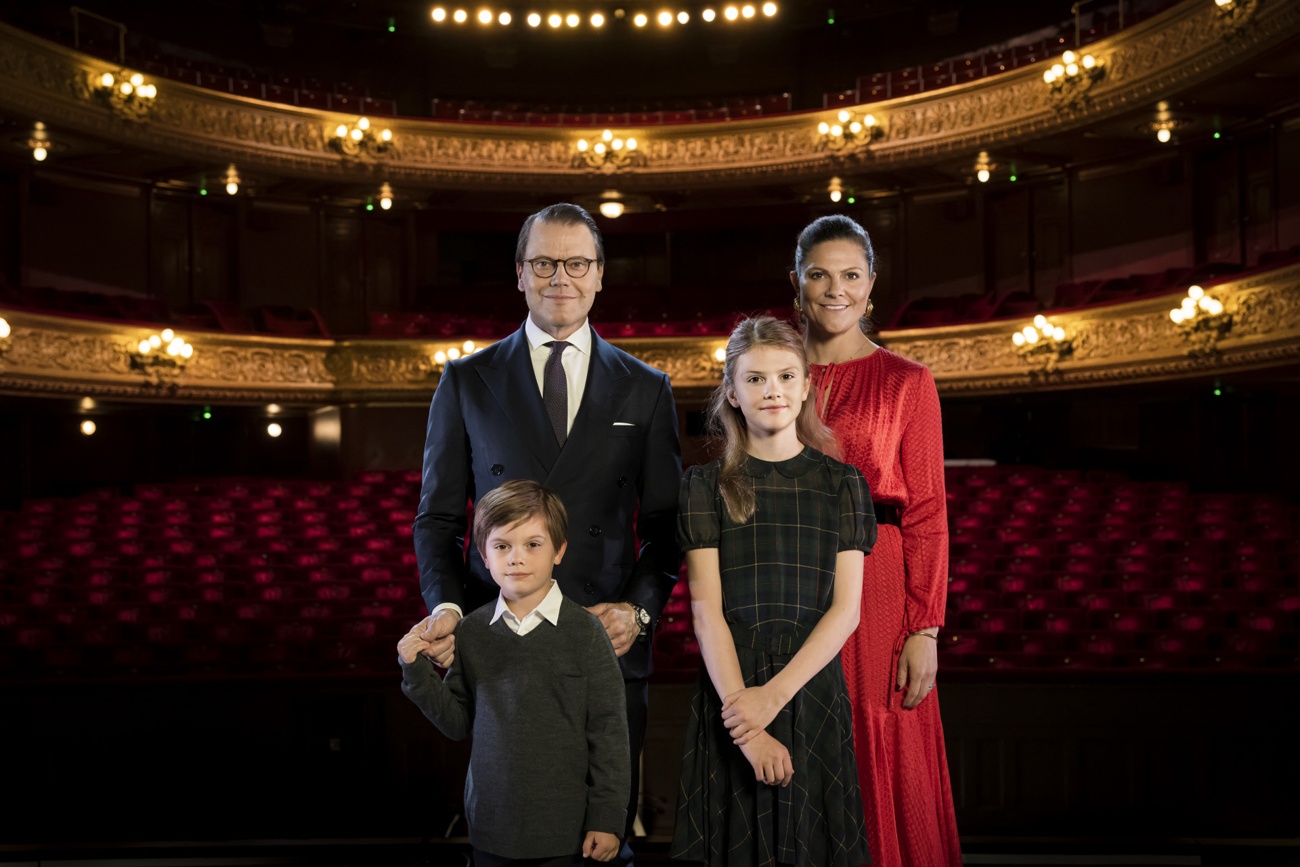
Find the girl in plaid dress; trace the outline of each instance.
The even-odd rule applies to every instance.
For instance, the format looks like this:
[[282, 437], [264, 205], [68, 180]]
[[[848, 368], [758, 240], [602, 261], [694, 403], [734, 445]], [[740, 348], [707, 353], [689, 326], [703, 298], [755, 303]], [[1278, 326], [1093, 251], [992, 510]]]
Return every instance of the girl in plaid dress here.
[[851, 712], [838, 652], [859, 621], [863, 559], [875, 540], [875, 523], [869, 493], [860, 471], [825, 454], [835, 451], [834, 439], [808, 402], [810, 378], [802, 341], [792, 327], [768, 316], [741, 321], [728, 340], [722, 383], [710, 404], [710, 420], [725, 442], [721, 459], [688, 470], [680, 494], [679, 539], [686, 552], [694, 623], [705, 665], [688, 724], [672, 856], [714, 865], [792, 865], [796, 867], [855, 867], [869, 862], [853, 744]]

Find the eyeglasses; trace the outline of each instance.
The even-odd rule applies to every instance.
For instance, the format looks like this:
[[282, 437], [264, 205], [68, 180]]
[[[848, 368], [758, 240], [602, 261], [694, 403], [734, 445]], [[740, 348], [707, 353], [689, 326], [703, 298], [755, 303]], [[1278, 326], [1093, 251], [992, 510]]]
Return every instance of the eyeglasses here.
[[581, 278], [587, 274], [591, 265], [597, 260], [585, 257], [571, 257], [567, 259], [559, 260], [543, 257], [523, 260], [531, 266], [534, 274], [540, 278], [549, 278], [555, 274], [558, 266], [563, 265], [564, 269], [569, 276], [575, 278]]

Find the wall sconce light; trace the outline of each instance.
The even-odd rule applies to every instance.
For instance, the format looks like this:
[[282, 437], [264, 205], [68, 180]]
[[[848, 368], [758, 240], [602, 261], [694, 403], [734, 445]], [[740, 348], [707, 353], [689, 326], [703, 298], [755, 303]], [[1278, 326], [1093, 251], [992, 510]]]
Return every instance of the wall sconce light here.
[[585, 138], [578, 139], [574, 145], [574, 152], [571, 163], [573, 168], [588, 168], [609, 173], [632, 167], [645, 165], [645, 157], [636, 138], [629, 136], [625, 138], [614, 134], [613, 130], [607, 129], [602, 131], [599, 137], [591, 141]]
[[1158, 142], [1164, 144], [1169, 143], [1178, 129], [1187, 125], [1187, 121], [1175, 117], [1153, 121], [1146, 126], [1147, 131], [1154, 132]]
[[385, 182], [381, 186], [379, 194], [379, 202], [382, 210], [391, 210], [393, 203], [393, 192], [389, 183]]
[[52, 143], [49, 138], [47, 130], [44, 123], [39, 121], [34, 124], [33, 132], [27, 143], [32, 152], [32, 156], [35, 161], [41, 162], [47, 159]]
[[976, 179], [981, 183], [986, 183], [992, 178], [992, 173], [997, 167], [996, 163], [991, 162], [987, 152], [982, 151], [978, 154], [974, 169]]
[[602, 194], [598, 209], [601, 214], [609, 219], [617, 219], [625, 212], [626, 208], [625, 204], [621, 199], [621, 195], [615, 190], [608, 190]]
[[241, 184], [241, 180], [236, 167], [232, 162], [228, 166], [223, 178], [223, 184], [228, 195], [235, 196], [238, 192]]
[[143, 121], [152, 110], [158, 91], [156, 85], [147, 82], [142, 74], [122, 70], [116, 73], [106, 72], [99, 74], [90, 73], [90, 88], [118, 115], [128, 120]]
[[87, 437], [92, 436], [97, 432], [97, 424], [92, 420], [87, 419], [82, 421], [79, 426], [80, 433]]
[[1066, 50], [1060, 59], [1045, 71], [1043, 75], [1044, 82], [1049, 86], [1050, 94], [1058, 103], [1058, 109], [1071, 106], [1084, 98], [1091, 87], [1105, 75], [1102, 61], [1090, 54], [1079, 56], [1076, 52]]
[[336, 151], [346, 156], [374, 156], [387, 153], [394, 144], [394, 137], [391, 129], [383, 128], [377, 131], [367, 117], [361, 116], [352, 124], [340, 123], [334, 129], [330, 144]]
[[1187, 295], [1182, 299], [1179, 307], [1171, 310], [1169, 316], [1189, 345], [1188, 356], [1203, 356], [1215, 353], [1218, 341], [1229, 333], [1232, 327], [1232, 314], [1227, 312], [1223, 303], [1207, 293], [1198, 284], [1188, 287]]
[[172, 329], [166, 329], [141, 340], [129, 354], [131, 369], [156, 378], [157, 384], [161, 385], [166, 378], [179, 375], [193, 355], [194, 347], [176, 334]]
[[282, 426], [276, 422], [270, 422], [266, 428], [267, 435], [272, 438], [279, 438], [283, 432]]
[[868, 145], [883, 135], [883, 129], [873, 114], [868, 114], [858, 117], [848, 110], [839, 110], [834, 121], [823, 121], [818, 123], [817, 131], [821, 139], [822, 146], [831, 151], [840, 151]]
[[842, 200], [844, 193], [844, 188], [840, 177], [832, 177], [827, 187], [828, 196], [831, 202], [838, 203]]
[[1012, 340], [1018, 355], [1027, 362], [1036, 365], [1038, 374], [1051, 374], [1057, 370], [1061, 358], [1072, 353], [1074, 346], [1074, 338], [1067, 335], [1063, 327], [1052, 324], [1048, 318], [1041, 314], [1034, 316], [1033, 323], [1012, 334]]

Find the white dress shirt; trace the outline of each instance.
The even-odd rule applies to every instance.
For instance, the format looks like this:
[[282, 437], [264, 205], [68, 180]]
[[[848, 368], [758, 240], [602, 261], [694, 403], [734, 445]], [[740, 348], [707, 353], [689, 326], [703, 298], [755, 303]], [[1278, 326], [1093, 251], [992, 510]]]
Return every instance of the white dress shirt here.
[[[588, 374], [592, 345], [592, 333], [587, 319], [567, 340], [569, 346], [565, 347], [561, 360], [567, 379], [567, 415], [566, 434], [570, 431], [580, 406]], [[529, 315], [523, 327], [530, 347], [530, 356], [540, 394], [544, 392], [544, 367], [551, 353], [551, 347], [544, 345], [556, 339], [536, 326]]]
[[508, 627], [519, 636], [525, 635], [545, 621], [558, 625], [558, 616], [561, 606], [562, 594], [556, 581], [552, 579], [549, 591], [538, 605], [521, 619], [516, 617], [508, 607], [504, 595], [499, 595], [494, 613], [490, 621], [490, 625], [495, 623], [498, 619], [504, 619]]

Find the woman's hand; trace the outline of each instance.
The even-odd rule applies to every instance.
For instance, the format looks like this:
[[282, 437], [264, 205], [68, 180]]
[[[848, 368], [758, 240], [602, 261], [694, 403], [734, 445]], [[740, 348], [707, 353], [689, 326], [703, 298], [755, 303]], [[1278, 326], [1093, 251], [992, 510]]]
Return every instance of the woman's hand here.
[[927, 634], [912, 634], [906, 639], [899, 658], [896, 686], [898, 690], [906, 690], [902, 705], [904, 709], [912, 709], [919, 705], [929, 694], [934, 685], [938, 667], [937, 646], [938, 642]]
[[765, 731], [761, 731], [747, 743], [740, 746], [742, 753], [753, 769], [756, 780], [771, 785], [779, 784], [783, 787], [788, 786], [794, 773], [788, 749]]
[[771, 689], [765, 686], [745, 688], [727, 695], [722, 706], [722, 722], [729, 730], [736, 745], [743, 745], [749, 742], [760, 732], [764, 731], [785, 704]]

